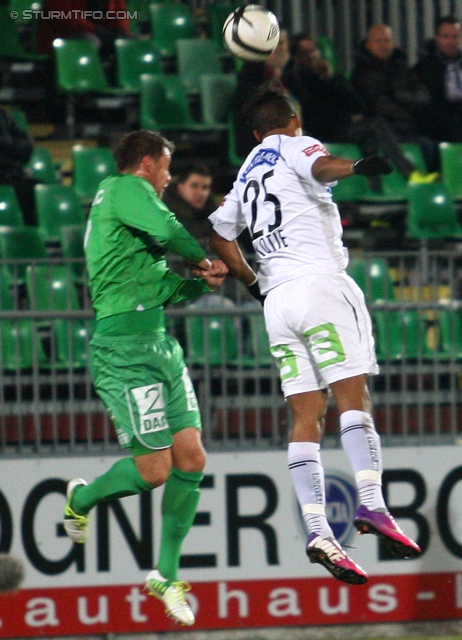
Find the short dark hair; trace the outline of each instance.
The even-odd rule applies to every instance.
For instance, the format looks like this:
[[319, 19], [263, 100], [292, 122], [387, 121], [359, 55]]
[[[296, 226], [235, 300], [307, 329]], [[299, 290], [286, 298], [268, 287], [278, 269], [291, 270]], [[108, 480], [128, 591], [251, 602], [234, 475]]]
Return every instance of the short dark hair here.
[[290, 124], [291, 119], [296, 112], [295, 108], [288, 96], [278, 82], [271, 80], [263, 83], [254, 93], [246, 105], [244, 112], [248, 119], [252, 129], [257, 131], [262, 136], [274, 129], [285, 128]]
[[315, 40], [305, 33], [299, 33], [292, 35], [289, 39], [289, 51], [291, 58], [292, 58], [298, 54], [299, 46], [301, 41], [307, 40], [316, 44], [317, 44]]
[[440, 27], [445, 24], [453, 25], [462, 22], [452, 14], [441, 17], [437, 20], [436, 27], [436, 32], [438, 32]]
[[114, 153], [118, 172], [123, 171], [137, 166], [146, 155], [156, 159], [160, 158], [164, 154], [166, 148], [171, 154], [174, 150], [174, 144], [156, 131], [144, 130], [142, 129], [125, 134], [120, 141]]
[[206, 164], [198, 161], [194, 161], [189, 163], [182, 168], [178, 173], [177, 178], [178, 183], [183, 183], [187, 181], [192, 174], [197, 174], [206, 177], [211, 177], [212, 173]]

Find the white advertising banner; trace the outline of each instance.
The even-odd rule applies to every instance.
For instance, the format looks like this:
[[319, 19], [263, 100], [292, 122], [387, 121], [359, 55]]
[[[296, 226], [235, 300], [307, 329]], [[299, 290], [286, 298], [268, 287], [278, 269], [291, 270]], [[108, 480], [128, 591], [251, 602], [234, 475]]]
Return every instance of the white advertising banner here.
[[[391, 559], [375, 536], [358, 536], [351, 523], [357, 504], [352, 472], [342, 450], [323, 451], [328, 497], [328, 514], [336, 536], [371, 577], [366, 585], [351, 586], [338, 582], [320, 566], [310, 564], [304, 550], [306, 537], [288, 472], [286, 451], [223, 453], [209, 454], [197, 518], [183, 548], [181, 578], [193, 583], [190, 601], [196, 613], [198, 629], [285, 625], [327, 624], [462, 618], [462, 452], [459, 446], [385, 449], [384, 491], [390, 508], [404, 530], [419, 543], [424, 553], [416, 560]], [[67, 479], [79, 476], [89, 481], [105, 472], [117, 458], [77, 457], [3, 460], [0, 466], [0, 550], [25, 559], [27, 576], [20, 592], [0, 597], [0, 637], [71, 635], [81, 633], [147, 632], [169, 630], [172, 623], [164, 616], [161, 603], [147, 597], [142, 588], [147, 571], [155, 565], [160, 533], [160, 500], [162, 490], [101, 505], [92, 512], [92, 529], [86, 545], [73, 545], [65, 535], [61, 524]]]

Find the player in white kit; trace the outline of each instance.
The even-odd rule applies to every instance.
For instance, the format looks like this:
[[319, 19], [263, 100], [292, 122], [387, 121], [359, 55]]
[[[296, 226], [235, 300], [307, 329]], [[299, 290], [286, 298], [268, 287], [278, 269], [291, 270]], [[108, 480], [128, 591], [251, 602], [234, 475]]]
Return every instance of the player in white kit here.
[[[211, 246], [230, 269], [264, 305], [264, 315], [272, 353], [278, 363], [282, 388], [293, 418], [293, 428], [288, 449], [288, 465], [308, 533], [306, 551], [311, 562], [322, 563], [338, 580], [360, 585], [368, 580], [367, 573], [349, 557], [335, 539], [326, 517], [324, 475], [320, 454], [320, 442], [327, 403], [327, 387], [333, 392], [340, 417], [341, 443], [354, 471], [360, 503], [353, 522], [360, 533], [373, 533], [383, 537], [398, 557], [414, 557], [420, 553], [420, 547], [403, 533], [386, 509], [381, 487], [382, 460], [379, 436], [375, 430], [366, 376], [378, 373], [370, 320], [362, 291], [345, 271], [348, 260], [347, 250], [343, 247], [341, 219], [329, 189], [336, 181], [357, 173], [370, 176], [392, 171], [387, 159], [378, 156], [352, 161], [330, 155], [319, 140], [302, 135], [300, 122], [290, 101], [279, 88], [263, 86], [251, 103], [251, 115], [255, 136], [260, 143], [249, 155], [242, 166], [232, 189], [222, 204], [210, 217], [213, 227]], [[250, 231], [258, 265], [258, 278], [243, 257], [236, 239], [246, 226]]]

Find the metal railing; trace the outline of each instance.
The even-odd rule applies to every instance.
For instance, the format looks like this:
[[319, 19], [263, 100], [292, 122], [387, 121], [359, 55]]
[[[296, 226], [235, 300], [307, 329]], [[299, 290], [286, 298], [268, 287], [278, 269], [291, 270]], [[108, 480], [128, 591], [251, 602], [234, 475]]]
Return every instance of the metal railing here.
[[[362, 283], [373, 317], [381, 373], [369, 379], [376, 423], [384, 443], [423, 444], [458, 440], [462, 431], [462, 301], [459, 296], [462, 279], [462, 255], [455, 251], [380, 254], [363, 256], [366, 278]], [[35, 262], [31, 264], [27, 283], [20, 276], [20, 263], [14, 265], [8, 287], [2, 287], [0, 301], [0, 455], [97, 453], [112, 452], [118, 448], [115, 433], [101, 401], [94, 392], [88, 367], [87, 355], [93, 320], [85, 279], [71, 279], [77, 288], [78, 308], [71, 308], [72, 295], [67, 297], [69, 303], [56, 309], [40, 300]], [[288, 412], [280, 390], [277, 368], [272, 361], [262, 328], [261, 307], [250, 300], [243, 287], [229, 277], [221, 295], [213, 294], [195, 303], [166, 309], [168, 330], [178, 338], [183, 348], [202, 411], [205, 445], [209, 449], [285, 446], [290, 426]], [[325, 429], [326, 445], [338, 446], [336, 407], [329, 403]], [[384, 260], [393, 289], [381, 293], [380, 270]], [[50, 281], [54, 283], [53, 268], [65, 266], [74, 277], [75, 261], [52, 261]], [[179, 270], [181, 265], [172, 263], [172, 268]]]

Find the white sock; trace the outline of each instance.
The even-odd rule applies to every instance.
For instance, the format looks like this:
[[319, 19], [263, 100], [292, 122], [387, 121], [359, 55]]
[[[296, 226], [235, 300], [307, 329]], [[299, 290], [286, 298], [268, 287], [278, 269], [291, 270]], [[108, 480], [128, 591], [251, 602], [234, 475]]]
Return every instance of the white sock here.
[[308, 533], [315, 533], [324, 537], [333, 537], [333, 533], [328, 523], [325, 512], [325, 495], [324, 472], [320, 457], [320, 444], [308, 442], [290, 442], [288, 448], [288, 464], [297, 498], [300, 506]]
[[352, 466], [358, 490], [360, 503], [371, 510], [386, 509], [381, 487], [382, 461], [380, 438], [376, 431], [372, 417], [369, 413], [355, 410], [351, 410], [340, 414], [340, 429], [342, 446]]

